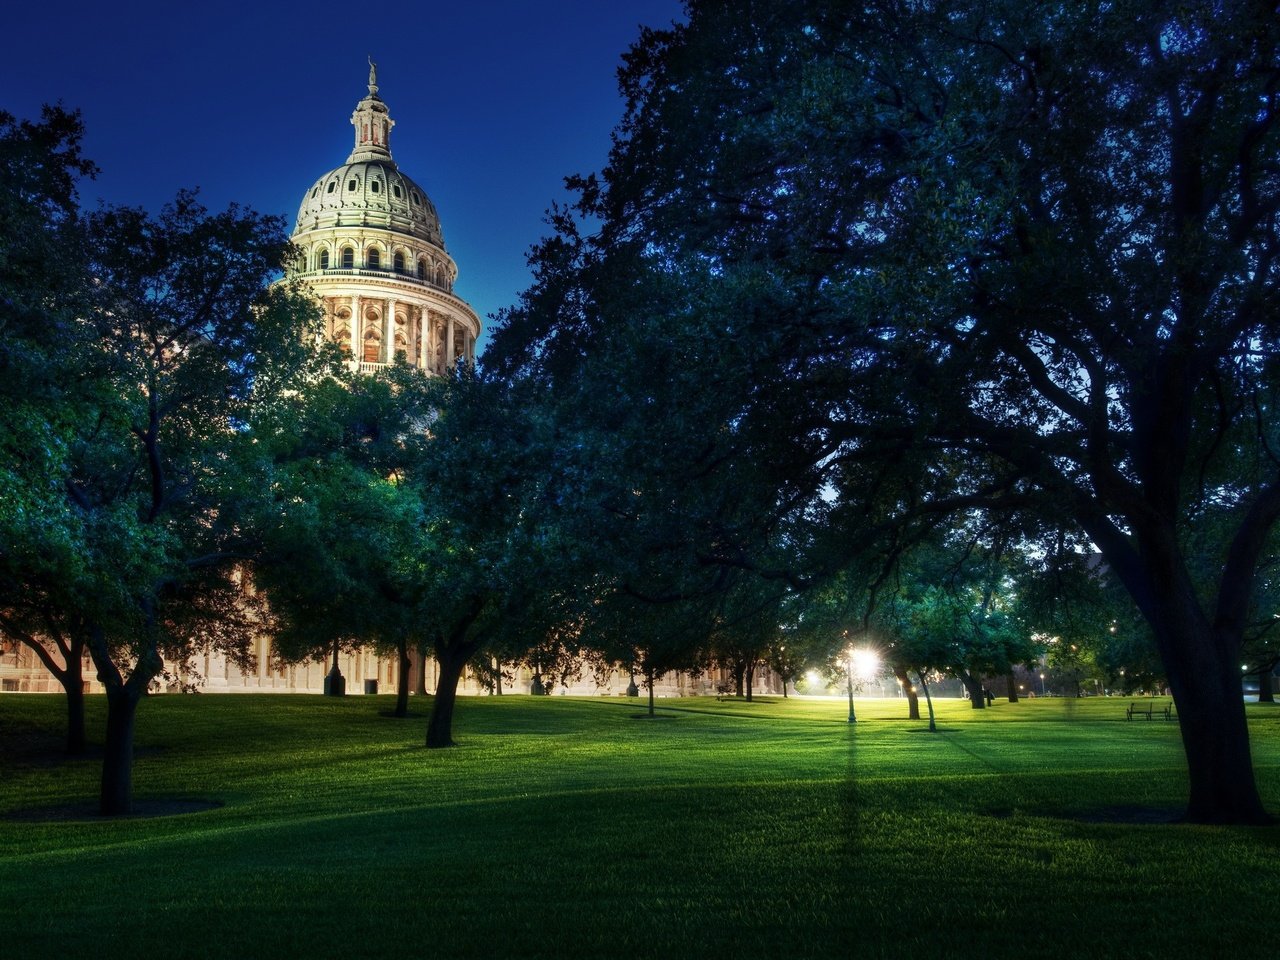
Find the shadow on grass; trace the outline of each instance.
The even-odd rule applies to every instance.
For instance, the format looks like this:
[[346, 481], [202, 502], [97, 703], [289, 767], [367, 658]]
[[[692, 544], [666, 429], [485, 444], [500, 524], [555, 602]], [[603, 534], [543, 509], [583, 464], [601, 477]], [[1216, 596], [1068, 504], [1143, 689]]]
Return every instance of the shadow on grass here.
[[1184, 812], [1180, 809], [1161, 807], [1148, 807], [1136, 805], [1113, 805], [1075, 812], [1064, 812], [1054, 815], [1059, 819], [1087, 823], [1140, 825], [1144, 824], [1159, 825], [1180, 823], [1184, 821]]
[[147, 819], [200, 813], [223, 808], [223, 801], [210, 799], [153, 797], [133, 800], [131, 814], [118, 817], [104, 817], [98, 811], [98, 801], [88, 800], [15, 810], [2, 814], [5, 820], [24, 822], [110, 822], [121, 820]]

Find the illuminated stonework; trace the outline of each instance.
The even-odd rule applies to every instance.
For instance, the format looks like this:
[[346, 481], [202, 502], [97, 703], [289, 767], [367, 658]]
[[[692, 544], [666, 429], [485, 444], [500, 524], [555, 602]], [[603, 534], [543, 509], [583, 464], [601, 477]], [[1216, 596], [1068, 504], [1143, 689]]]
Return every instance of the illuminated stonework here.
[[307, 190], [300, 207], [292, 238], [302, 255], [291, 275], [308, 283], [324, 305], [326, 335], [349, 352], [353, 367], [369, 373], [403, 355], [409, 363], [439, 375], [461, 360], [472, 362], [481, 327], [476, 311], [452, 293], [458, 270], [445, 245], [436, 208], [422, 188], [399, 169], [390, 152], [391, 119], [385, 102], [378, 96], [375, 67], [371, 64], [367, 96], [358, 103], [351, 119], [356, 143], [345, 164], [324, 174]]

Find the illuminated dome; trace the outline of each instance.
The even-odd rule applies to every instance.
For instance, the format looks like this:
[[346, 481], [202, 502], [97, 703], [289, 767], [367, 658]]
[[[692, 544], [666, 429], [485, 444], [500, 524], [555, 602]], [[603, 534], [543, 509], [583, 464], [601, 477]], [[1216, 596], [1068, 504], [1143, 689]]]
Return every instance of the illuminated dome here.
[[312, 184], [302, 200], [292, 237], [301, 254], [290, 275], [309, 284], [324, 306], [327, 336], [348, 351], [354, 368], [370, 371], [393, 362], [398, 355], [432, 373], [443, 374], [459, 361], [472, 362], [481, 324], [472, 307], [452, 293], [458, 268], [445, 249], [438, 212], [424, 190], [397, 167], [388, 144], [394, 122], [378, 92], [375, 67], [371, 62], [367, 96], [358, 103], [351, 117], [356, 145], [345, 164], [326, 173]]
[[350, 161], [319, 178], [307, 193], [299, 210], [294, 231], [349, 225], [379, 226], [425, 240], [443, 250], [444, 244], [437, 210], [423, 189], [399, 170], [390, 158], [383, 160]]

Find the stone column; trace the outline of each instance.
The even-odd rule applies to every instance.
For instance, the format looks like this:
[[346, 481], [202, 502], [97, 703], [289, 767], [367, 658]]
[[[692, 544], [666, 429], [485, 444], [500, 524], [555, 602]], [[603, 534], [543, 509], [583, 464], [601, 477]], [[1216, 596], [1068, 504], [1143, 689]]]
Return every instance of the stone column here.
[[260, 687], [267, 686], [268, 670], [268, 662], [270, 651], [270, 642], [268, 638], [260, 635], [257, 639], [257, 680]]
[[384, 362], [389, 364], [394, 362], [395, 356], [394, 338], [395, 326], [394, 312], [395, 314], [396, 301], [390, 298], [386, 302], [386, 314], [384, 320]]
[[362, 345], [361, 314], [362, 307], [361, 300], [358, 295], [352, 295], [352, 311], [350, 335], [351, 360], [358, 363], [363, 359]]
[[417, 355], [417, 366], [421, 369], [425, 370], [427, 366], [427, 346], [428, 332], [426, 327], [427, 311], [425, 307], [419, 308], [417, 327], [418, 346]]
[[447, 322], [446, 347], [445, 351], [446, 367], [446, 372], [452, 369], [455, 361], [455, 344], [454, 317], [450, 315]]

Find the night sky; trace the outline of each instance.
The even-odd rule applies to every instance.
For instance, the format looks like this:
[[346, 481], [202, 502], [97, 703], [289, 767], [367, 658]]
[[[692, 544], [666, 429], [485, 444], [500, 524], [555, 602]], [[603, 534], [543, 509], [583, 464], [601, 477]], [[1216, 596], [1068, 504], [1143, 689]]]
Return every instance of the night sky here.
[[290, 230], [305, 190], [324, 172], [343, 163], [353, 145], [350, 113], [366, 91], [369, 54], [378, 64], [379, 91], [396, 123], [390, 146], [401, 169], [425, 188], [440, 212], [447, 247], [460, 269], [457, 291], [484, 317], [513, 301], [530, 280], [524, 256], [545, 231], [544, 211], [563, 194], [563, 176], [600, 169], [622, 107], [615, 81], [621, 55], [639, 34], [639, 24], [662, 27], [681, 17], [680, 0], [468, 0], [428, 4], [155, 2], [98, 3], [33, 1], [12, 6], [5, 15], [8, 38], [0, 65], [0, 109], [34, 119], [45, 102], [81, 109], [87, 129], [84, 153], [102, 169], [98, 179], [81, 186], [81, 202], [138, 205], [155, 211], [183, 187], [198, 187], [205, 206], [218, 211], [231, 202], [287, 217]]

